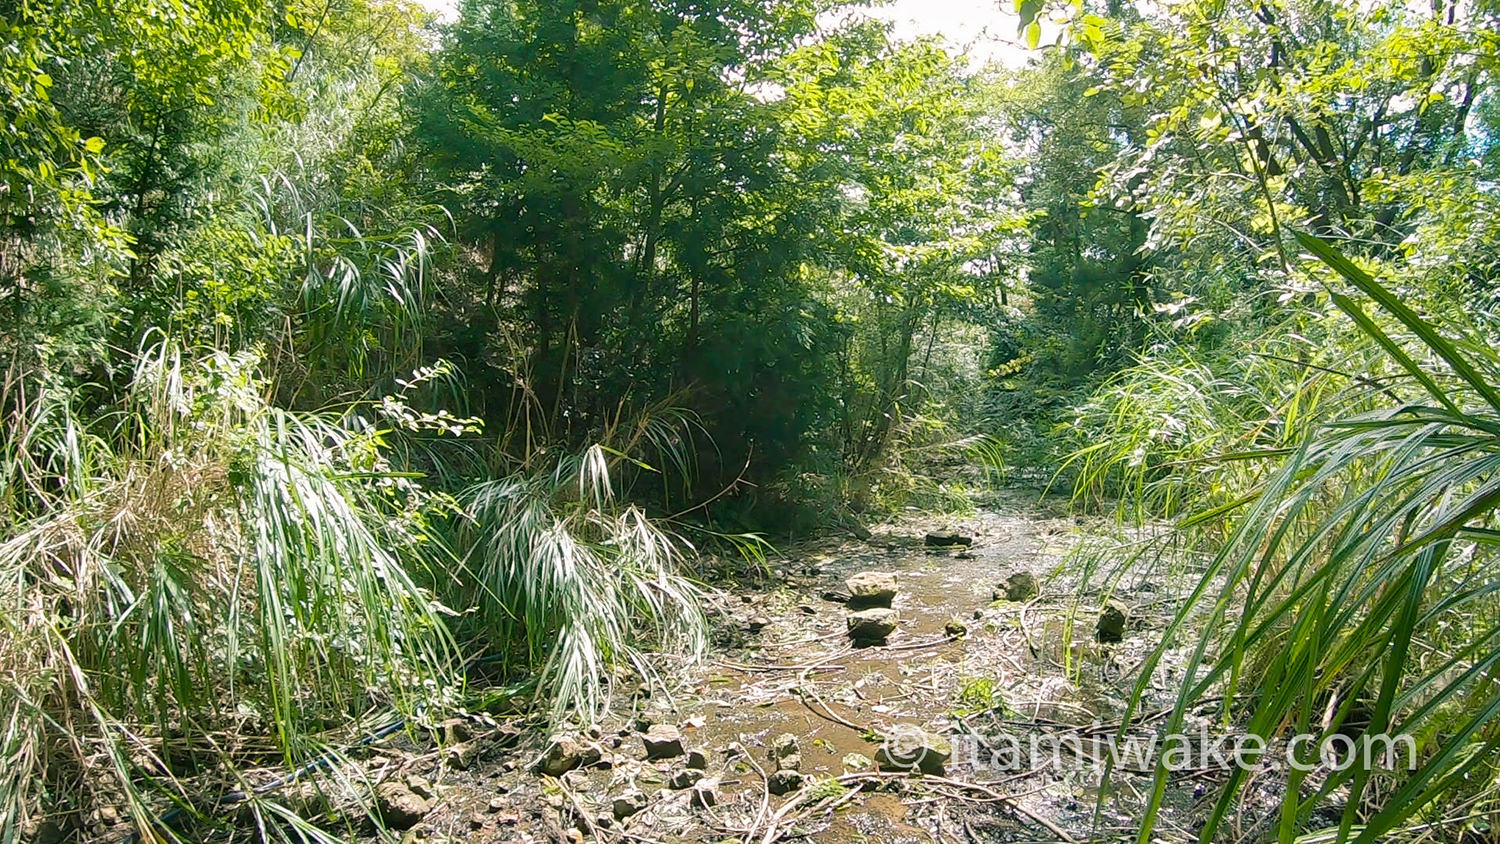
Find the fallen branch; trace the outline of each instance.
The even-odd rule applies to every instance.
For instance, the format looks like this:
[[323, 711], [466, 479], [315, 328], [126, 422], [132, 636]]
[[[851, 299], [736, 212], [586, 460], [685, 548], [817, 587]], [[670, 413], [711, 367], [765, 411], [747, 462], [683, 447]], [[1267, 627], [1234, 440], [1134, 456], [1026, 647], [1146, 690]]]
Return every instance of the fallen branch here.
[[1051, 821], [1027, 809], [1014, 797], [1003, 794], [981, 784], [950, 779], [945, 777], [928, 776], [923, 778], [933, 782], [981, 793], [993, 799], [993, 802], [1005, 803], [1014, 811], [1043, 826], [1060, 840], [1073, 844], [1077, 841]]

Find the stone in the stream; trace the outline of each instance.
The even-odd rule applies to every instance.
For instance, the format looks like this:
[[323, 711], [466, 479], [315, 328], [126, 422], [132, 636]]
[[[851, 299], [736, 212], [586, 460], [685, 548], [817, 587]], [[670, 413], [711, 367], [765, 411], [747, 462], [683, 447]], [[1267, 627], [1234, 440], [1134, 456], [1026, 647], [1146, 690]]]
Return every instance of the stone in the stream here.
[[953, 531], [939, 531], [927, 533], [924, 538], [924, 544], [929, 547], [953, 547], [957, 546], [968, 547], [972, 545], [973, 538]]
[[898, 589], [897, 578], [894, 573], [884, 572], [864, 571], [856, 574], [847, 579], [846, 584], [851, 596], [850, 605], [859, 608], [890, 607]]
[[571, 737], [564, 736], [556, 738], [539, 765], [540, 772], [556, 777], [582, 766], [591, 765], [599, 761], [601, 754], [598, 747], [590, 744], [585, 744]]
[[1126, 605], [1117, 600], [1108, 600], [1101, 609], [1097, 629], [1097, 640], [1104, 643], [1118, 643], [1122, 640], [1129, 613]]
[[1021, 602], [1028, 601], [1034, 598], [1039, 594], [1040, 586], [1038, 578], [1030, 571], [1018, 571], [1011, 574], [1004, 582], [1001, 590], [1005, 599], [1010, 601]]
[[880, 608], [872, 608], [851, 613], [847, 619], [848, 635], [852, 640], [861, 643], [872, 643], [882, 641], [897, 629], [898, 614], [894, 609]]
[[673, 758], [683, 755], [684, 751], [680, 732], [676, 727], [669, 725], [653, 725], [642, 737], [648, 759], [655, 760]]
[[870, 768], [873, 764], [872, 760], [860, 753], [851, 753], [844, 756], [842, 760], [842, 766], [848, 772], [859, 772]]
[[707, 770], [708, 759], [706, 754], [701, 750], [688, 750], [686, 761], [687, 768], [701, 770]]
[[639, 791], [631, 790], [615, 797], [612, 802], [612, 813], [616, 820], [621, 820], [630, 817], [644, 810], [648, 803], [647, 795]]
[[417, 794], [407, 784], [397, 781], [386, 781], [376, 788], [376, 810], [383, 824], [389, 829], [398, 831], [409, 829], [423, 819], [432, 809], [431, 803], [425, 798]]
[[447, 747], [445, 756], [447, 765], [457, 770], [467, 770], [471, 765], [476, 755], [478, 749], [475, 742], [467, 742]]
[[834, 603], [846, 603], [850, 601], [850, 597], [848, 594], [839, 592], [834, 590], [826, 590], [821, 592], [819, 596], [822, 600]]
[[968, 634], [968, 627], [963, 621], [957, 618], [953, 618], [946, 623], [944, 629], [945, 635], [952, 637], [960, 637]]
[[691, 802], [693, 806], [701, 808], [709, 808], [714, 806], [717, 802], [719, 782], [717, 778], [704, 778], [694, 785], [691, 791]]
[[952, 753], [951, 744], [943, 737], [911, 725], [898, 725], [885, 735], [881, 746], [877, 751], [875, 759], [881, 769], [889, 771], [918, 770], [925, 774], [940, 775]]
[[749, 619], [747, 626], [748, 632], [754, 634], [759, 633], [767, 627], [770, 623], [769, 619], [763, 616], [756, 616]]
[[777, 736], [768, 749], [768, 757], [774, 768], [798, 770], [801, 762], [799, 742], [796, 736], [790, 733], [784, 733]]
[[674, 773], [669, 780], [669, 784], [672, 789], [681, 790], [689, 788], [695, 785], [704, 778], [704, 771], [689, 768], [685, 768]]
[[474, 737], [473, 725], [466, 719], [455, 717], [444, 720], [435, 725], [430, 731], [432, 737], [440, 743], [446, 745], [457, 744], [468, 741]]
[[405, 778], [405, 785], [415, 793], [425, 799], [431, 800], [435, 798], [437, 793], [431, 782], [424, 777], [413, 773]]
[[772, 795], [780, 796], [801, 789], [805, 778], [800, 772], [790, 769], [783, 769], [774, 772], [767, 777], [767, 787]]

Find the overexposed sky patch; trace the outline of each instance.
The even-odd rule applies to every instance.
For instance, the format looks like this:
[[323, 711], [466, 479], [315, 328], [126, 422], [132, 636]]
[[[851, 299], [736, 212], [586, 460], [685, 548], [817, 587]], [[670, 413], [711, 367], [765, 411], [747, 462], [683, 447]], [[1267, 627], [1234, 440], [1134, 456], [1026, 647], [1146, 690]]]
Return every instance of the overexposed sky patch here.
[[1017, 33], [1019, 18], [1015, 12], [1013, 0], [895, 0], [889, 4], [870, 10], [875, 16], [892, 22], [895, 35], [903, 39], [931, 36], [937, 36], [948, 42], [956, 51], [965, 53], [975, 68], [993, 59], [1009, 67], [1021, 67], [1034, 52], [1025, 48]]
[[[1014, 0], [894, 0], [890, 3], [867, 10], [869, 14], [891, 22], [896, 36], [903, 39], [933, 36], [942, 38], [957, 52], [964, 53], [976, 69], [992, 59], [1010, 67], [1021, 67], [1033, 52], [1024, 47], [1017, 34], [1018, 17], [1014, 11]], [[452, 20], [455, 15], [457, 0], [417, 0], [443, 20]]]

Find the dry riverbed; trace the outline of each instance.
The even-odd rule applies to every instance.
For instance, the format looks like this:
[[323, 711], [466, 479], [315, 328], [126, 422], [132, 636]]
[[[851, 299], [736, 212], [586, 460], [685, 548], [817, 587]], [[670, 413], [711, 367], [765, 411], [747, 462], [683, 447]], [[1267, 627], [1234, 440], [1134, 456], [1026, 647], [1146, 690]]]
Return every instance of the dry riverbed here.
[[[712, 611], [716, 643], [708, 660], [652, 688], [618, 696], [605, 722], [552, 730], [499, 713], [449, 721], [428, 743], [387, 745], [367, 765], [388, 820], [410, 840], [484, 842], [560, 841], [669, 842], [990, 842], [1117, 840], [1130, 834], [1149, 776], [1117, 771], [1103, 800], [1088, 740], [1113, 733], [1124, 717], [1130, 685], [1172, 608], [1161, 584], [1139, 577], [1115, 584], [1111, 596], [1081, 589], [1068, 554], [1092, 527], [1063, 514], [1063, 506], [1013, 491], [966, 518], [915, 517], [872, 528], [869, 538], [833, 537], [783, 547], [765, 575], [723, 591]], [[849, 641], [848, 579], [862, 571], [895, 576], [895, 630], [880, 644]], [[1193, 816], [1203, 783], [1186, 774], [1171, 782], [1165, 828]], [[1085, 751], [1035, 757], [1005, 749], [1068, 736], [1084, 741]], [[928, 548], [924, 535], [948, 530], [973, 540], [970, 547]], [[1140, 730], [1150, 730], [1165, 700], [1150, 697], [1138, 716]], [[1106, 618], [1100, 633], [1113, 600], [1127, 613], [1123, 619]], [[1171, 667], [1162, 669], [1162, 688], [1170, 686]]]

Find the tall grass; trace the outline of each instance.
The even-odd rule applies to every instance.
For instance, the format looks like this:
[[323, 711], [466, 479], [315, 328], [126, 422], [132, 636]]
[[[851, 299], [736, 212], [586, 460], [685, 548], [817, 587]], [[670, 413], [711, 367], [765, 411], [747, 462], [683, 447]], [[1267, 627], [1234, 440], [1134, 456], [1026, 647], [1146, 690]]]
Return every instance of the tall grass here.
[[[1460, 802], [1494, 812], [1495, 751], [1500, 745], [1500, 575], [1495, 565], [1496, 508], [1500, 503], [1500, 356], [1494, 325], [1451, 308], [1421, 312], [1412, 295], [1385, 286], [1321, 241], [1304, 236], [1301, 243], [1338, 274], [1329, 282], [1333, 304], [1352, 322], [1354, 335], [1385, 358], [1393, 377], [1351, 377], [1336, 411], [1299, 438], [1228, 456], [1259, 461], [1264, 473], [1226, 505], [1210, 506], [1178, 523], [1183, 531], [1217, 525], [1226, 537], [1140, 675], [1134, 698], [1138, 705], [1163, 657], [1185, 639], [1191, 648], [1168, 732], [1180, 731], [1188, 712], [1210, 695], [1226, 695], [1225, 715], [1242, 719], [1250, 733], [1269, 738], [1309, 732], [1322, 738], [1350, 730], [1416, 737], [1421, 762], [1416, 770], [1373, 771], [1363, 766], [1288, 775], [1273, 835], [1290, 843], [1316, 825], [1314, 809], [1340, 806], [1339, 822], [1325, 833], [1328, 840], [1364, 842], [1397, 838], [1414, 819], [1441, 820], [1444, 807]], [[1206, 843], [1225, 831], [1248, 787], [1249, 775], [1236, 770], [1222, 788], [1199, 838]], [[1152, 841], [1170, 777], [1159, 769], [1137, 841]], [[1464, 820], [1446, 831], [1461, 834]]]
[[527, 662], [541, 666], [537, 679], [557, 719], [571, 713], [589, 719], [605, 706], [613, 669], [625, 665], [648, 677], [654, 669], [648, 651], [696, 657], [706, 648], [706, 624], [700, 611], [701, 591], [679, 571], [684, 552], [691, 550], [684, 540], [650, 520], [640, 508], [617, 500], [610, 462], [625, 459], [623, 453], [595, 444], [579, 454], [560, 457], [550, 469], [531, 469], [474, 485], [461, 497], [471, 520], [462, 533], [478, 583], [478, 603], [485, 621], [503, 640], [524, 642]]
[[[1112, 377], [1076, 411], [1070, 431], [1075, 447], [1063, 463], [1059, 475], [1071, 475], [1075, 503], [1092, 508], [1112, 501], [1119, 516], [1133, 522], [1185, 515], [1218, 505], [1232, 505], [1266, 479], [1266, 460], [1293, 448], [1323, 421], [1338, 413], [1366, 409], [1384, 398], [1379, 385], [1395, 370], [1374, 345], [1348, 329], [1335, 309], [1288, 302], [1282, 309], [1286, 315], [1226, 348], [1203, 348], [1188, 342], [1165, 340], [1150, 348], [1137, 363]], [[1348, 390], [1350, 385], [1377, 388]]]
[[5, 538], [0, 548], [0, 843], [29, 841], [46, 831], [92, 837], [101, 831], [74, 813], [81, 807], [124, 805], [137, 828], [149, 829], [168, 805], [194, 805], [195, 795], [178, 778], [229, 762], [221, 732], [268, 734], [286, 764], [320, 750], [317, 734], [379, 705], [409, 712], [449, 687], [451, 648], [436, 602], [407, 569], [423, 562], [424, 547], [389, 527], [400, 520], [377, 442], [336, 417], [286, 413], [268, 405], [253, 356], [216, 353], [191, 361], [165, 341], [139, 356], [128, 399], [92, 425], [80, 421], [68, 392], [3, 396], [8, 415], [0, 449]]

